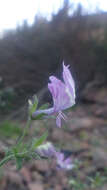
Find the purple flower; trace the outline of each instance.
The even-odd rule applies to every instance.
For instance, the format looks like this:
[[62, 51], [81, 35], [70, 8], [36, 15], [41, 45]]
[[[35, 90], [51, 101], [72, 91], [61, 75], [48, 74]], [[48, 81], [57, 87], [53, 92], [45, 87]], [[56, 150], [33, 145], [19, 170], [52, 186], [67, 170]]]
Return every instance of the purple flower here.
[[52, 143], [48, 142], [44, 144], [39, 146], [36, 150], [36, 153], [40, 155], [39, 156], [47, 158], [55, 158], [57, 166], [57, 169], [61, 169], [70, 170], [75, 166], [72, 164], [72, 162], [70, 158], [65, 159], [64, 156], [64, 154], [58, 151], [56, 151], [56, 150]]
[[64, 158], [64, 154], [59, 152], [56, 153], [56, 154], [57, 168], [60, 169], [71, 170], [74, 166], [72, 163], [71, 159], [69, 157], [66, 159]]
[[51, 144], [53, 143], [48, 142], [44, 144], [39, 146], [36, 150], [36, 154], [37, 153], [42, 157], [44, 157], [51, 158], [56, 156], [56, 152], [55, 147]]
[[63, 78], [64, 82], [63, 82], [55, 77], [56, 76], [51, 76], [49, 77], [50, 81], [50, 83], [48, 83], [48, 87], [52, 95], [53, 101], [53, 107], [48, 109], [42, 110], [38, 110], [35, 112], [33, 114], [34, 117], [38, 115], [39, 114], [43, 113], [48, 115], [52, 115], [53, 114], [58, 113], [56, 119], [56, 123], [58, 127], [61, 127], [61, 119], [67, 120], [67, 118], [64, 113], [61, 112], [66, 109], [72, 107], [75, 103], [75, 86], [74, 81], [70, 72], [69, 68], [68, 67], [70, 66], [65, 66], [63, 62]]

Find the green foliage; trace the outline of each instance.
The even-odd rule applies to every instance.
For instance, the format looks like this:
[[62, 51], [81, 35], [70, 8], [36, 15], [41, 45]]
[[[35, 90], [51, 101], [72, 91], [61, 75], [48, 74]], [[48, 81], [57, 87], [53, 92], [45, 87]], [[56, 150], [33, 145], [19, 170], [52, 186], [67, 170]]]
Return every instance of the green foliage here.
[[36, 111], [38, 104], [38, 99], [36, 95], [33, 97], [33, 102], [30, 100], [28, 101], [29, 105], [29, 116], [31, 117], [34, 111], [35, 112]]
[[39, 139], [35, 138], [33, 139], [32, 144], [32, 150], [34, 150], [39, 146], [46, 140], [48, 136], [48, 132], [46, 131]]
[[71, 186], [72, 188], [73, 186], [73, 190], [85, 190], [87, 187], [86, 183], [85, 185], [83, 181], [82, 183], [80, 180], [75, 179], [71, 179], [69, 182], [69, 183]]
[[23, 160], [24, 159], [18, 156], [16, 156], [16, 169], [19, 170], [22, 168]]
[[97, 170], [94, 174], [90, 174], [90, 176], [87, 176], [87, 175], [83, 177], [81, 174], [80, 167], [81, 169], [81, 163], [80, 161], [76, 159], [74, 163], [74, 167], [72, 171], [72, 175], [69, 180], [69, 184], [72, 189], [73, 187], [73, 190], [82, 190], [91, 189], [95, 190], [94, 189], [102, 187], [106, 182], [107, 184], [107, 168], [105, 168], [103, 172], [97, 172]]
[[[33, 104], [29, 99], [29, 114], [27, 124], [25, 126], [23, 133], [21, 137], [15, 145], [10, 148], [5, 150], [5, 156], [3, 160], [1, 160], [0, 165], [0, 167], [8, 162], [8, 161], [13, 160], [14, 160], [16, 164], [16, 168], [17, 170], [21, 169], [24, 160], [30, 160], [32, 158], [38, 158], [39, 156], [35, 151], [37, 147], [41, 145], [46, 139], [48, 135], [48, 134], [47, 130], [42, 136], [38, 138], [34, 138], [26, 143], [23, 142], [24, 138], [26, 135], [31, 124], [31, 116], [36, 109], [37, 109], [38, 101], [37, 97], [35, 96], [33, 100], [34, 100]], [[4, 136], [4, 135], [8, 137], [12, 137], [14, 135], [22, 133], [21, 129], [15, 125], [7, 121], [3, 123], [2, 123], [0, 127], [1, 132], [0, 133], [0, 134]], [[47, 105], [44, 105], [44, 109], [46, 106]]]
[[1, 167], [9, 161], [13, 159], [14, 155], [10, 154], [12, 155], [6, 156], [2, 161], [1, 159], [0, 166]]
[[46, 103], [42, 105], [39, 107], [39, 110], [43, 110], [48, 108], [50, 104], [48, 103]]
[[32, 158], [40, 158], [35, 151], [37, 147], [41, 145], [46, 139], [48, 135], [48, 132], [45, 132], [41, 137], [37, 139], [38, 138], [33, 139], [32, 142], [24, 144], [23, 145], [22, 141], [11, 148], [7, 150], [6, 148], [6, 152], [5, 157], [2, 161], [1, 159], [0, 166], [0, 167], [8, 162], [8, 161], [13, 160], [16, 162], [16, 168], [17, 170], [21, 169], [23, 165], [23, 161], [26, 160], [30, 160]]
[[[45, 115], [44, 113], [41, 113], [36, 116], [34, 116], [32, 117], [33, 112], [37, 110], [35, 109], [34, 108], [31, 115], [31, 119], [34, 120], [42, 120]], [[47, 104], [42, 104], [44, 105], [40, 106], [38, 110], [43, 110], [48, 108], [49, 107], [49, 103], [45, 103]]]
[[3, 137], [7, 137], [16, 138], [16, 137], [21, 135], [22, 131], [22, 129], [19, 125], [18, 123], [9, 121], [5, 121], [1, 124], [0, 125], [0, 136]]
[[15, 99], [16, 95], [13, 88], [8, 88], [10, 87], [2, 89], [0, 91], [0, 111], [5, 112], [11, 110], [12, 107]]
[[89, 177], [89, 181], [91, 182], [91, 186], [90, 184], [91, 188], [95, 189], [93, 188], [97, 188], [103, 186], [103, 184], [107, 182], [107, 176], [103, 176], [99, 173], [97, 172], [95, 176], [96, 177], [91, 178], [93, 177]]
[[[107, 184], [107, 176], [105, 171], [102, 176], [102, 174], [101, 173], [97, 172], [96, 172], [95, 176], [89, 176], [91, 177], [87, 176], [83, 179], [85, 180], [81, 180], [77, 172], [76, 175], [79, 177], [71, 177], [70, 181], [69, 179], [69, 184], [73, 189], [74, 190], [82, 190], [91, 189], [95, 190], [94, 189], [102, 187], [106, 182]], [[78, 170], [76, 170], [76, 172], [80, 171]]]

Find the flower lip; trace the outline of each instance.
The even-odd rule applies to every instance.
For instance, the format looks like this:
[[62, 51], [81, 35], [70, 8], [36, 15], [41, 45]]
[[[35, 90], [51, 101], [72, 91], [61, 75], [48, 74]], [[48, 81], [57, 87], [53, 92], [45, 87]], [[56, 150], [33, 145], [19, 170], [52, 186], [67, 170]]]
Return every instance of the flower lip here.
[[74, 166], [72, 163], [72, 159], [71, 161], [70, 157], [66, 158], [65, 160], [64, 155], [64, 154], [60, 152], [58, 152], [56, 153], [57, 167], [58, 169], [71, 170]]

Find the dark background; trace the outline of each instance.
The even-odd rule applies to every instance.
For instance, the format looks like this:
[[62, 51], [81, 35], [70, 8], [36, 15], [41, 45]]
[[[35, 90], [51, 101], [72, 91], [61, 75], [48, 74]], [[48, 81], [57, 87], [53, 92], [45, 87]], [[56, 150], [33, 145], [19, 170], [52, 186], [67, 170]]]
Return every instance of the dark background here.
[[[96, 80], [103, 85], [106, 85], [107, 77], [107, 13], [100, 12], [92, 15], [83, 14], [84, 10], [82, 6], [78, 5], [72, 16], [68, 16], [69, 6], [69, 1], [64, 1], [63, 7], [59, 10], [57, 14], [53, 15], [52, 20], [48, 21], [41, 16], [35, 16], [35, 21], [30, 27], [28, 24], [26, 19], [21, 27], [20, 25], [15, 29], [6, 31], [2, 39], [0, 39], [0, 69], [1, 85], [1, 89], [8, 94], [7, 91], [11, 94], [14, 90], [15, 96], [15, 105], [13, 104], [10, 106], [9, 111], [18, 107], [25, 104], [28, 97], [30, 97], [39, 91], [43, 88], [47, 86], [49, 76], [54, 74], [61, 78], [62, 66], [62, 62], [64, 59], [65, 64], [69, 64], [73, 76], [76, 84], [77, 95], [77, 99], [80, 100], [83, 98], [82, 91], [85, 87], [89, 81]], [[47, 95], [43, 96], [47, 98]]]

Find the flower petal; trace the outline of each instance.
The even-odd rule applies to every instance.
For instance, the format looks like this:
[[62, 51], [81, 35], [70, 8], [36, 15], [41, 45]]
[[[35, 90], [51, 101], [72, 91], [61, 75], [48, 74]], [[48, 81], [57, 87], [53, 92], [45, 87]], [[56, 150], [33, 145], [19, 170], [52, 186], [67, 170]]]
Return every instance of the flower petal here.
[[66, 91], [66, 85], [58, 79], [56, 77], [52, 76], [50, 77], [51, 83], [48, 84], [48, 87], [52, 95], [53, 99], [54, 105], [53, 105], [55, 113], [56, 112], [60, 112], [58, 111], [64, 110], [72, 106], [70, 97], [69, 96], [67, 92]]
[[54, 112], [54, 108], [52, 106], [52, 108], [41, 110], [37, 110], [32, 114], [32, 118], [34, 118], [39, 115], [41, 114], [52, 115]]
[[68, 70], [68, 66], [65, 66], [63, 62], [63, 77], [66, 87], [66, 93], [67, 91], [69, 98], [70, 96], [71, 102], [71, 107], [74, 103], [75, 105], [75, 84], [72, 76], [69, 69]]
[[47, 142], [47, 143], [44, 144], [39, 146], [36, 150], [36, 154], [37, 153], [42, 157], [46, 157], [51, 158], [52, 157], [56, 157], [56, 150], [52, 143]]
[[60, 129], [61, 127], [61, 117], [59, 113], [58, 116], [56, 118], [56, 124]]
[[60, 152], [56, 152], [56, 157], [59, 162], [60, 159], [60, 161], [64, 160], [64, 154]]
[[58, 166], [56, 167], [67, 170], [71, 170], [74, 166], [72, 163], [71, 159], [69, 157], [66, 159], [64, 159], [64, 154], [60, 152], [57, 152], [56, 154], [57, 164]]

